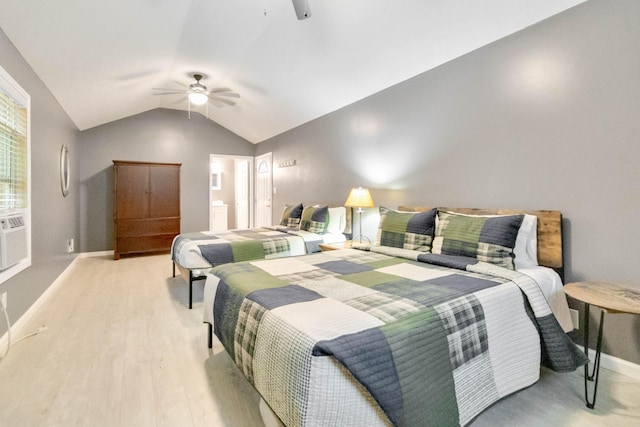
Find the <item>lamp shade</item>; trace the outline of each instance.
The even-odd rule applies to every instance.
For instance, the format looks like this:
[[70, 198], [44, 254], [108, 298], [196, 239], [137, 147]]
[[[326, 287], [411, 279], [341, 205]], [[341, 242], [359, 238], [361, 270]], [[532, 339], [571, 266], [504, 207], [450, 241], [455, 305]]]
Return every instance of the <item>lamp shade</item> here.
[[374, 207], [374, 203], [370, 193], [368, 189], [360, 187], [352, 188], [345, 203], [345, 207]]

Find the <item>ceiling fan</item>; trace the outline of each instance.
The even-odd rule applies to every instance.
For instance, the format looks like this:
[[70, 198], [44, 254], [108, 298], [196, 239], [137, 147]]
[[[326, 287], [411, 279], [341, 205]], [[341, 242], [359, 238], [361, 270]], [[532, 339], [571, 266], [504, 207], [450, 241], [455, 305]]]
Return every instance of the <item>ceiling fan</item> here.
[[206, 86], [201, 83], [203, 75], [195, 72], [193, 75], [195, 82], [190, 84], [187, 89], [163, 88], [152, 88], [153, 91], [158, 91], [153, 94], [156, 95], [168, 95], [185, 94], [190, 106], [190, 104], [199, 105], [203, 105], [210, 101], [214, 103], [220, 103], [233, 106], [235, 102], [226, 98], [228, 97], [239, 98], [240, 96], [227, 87], [221, 87], [208, 90]]

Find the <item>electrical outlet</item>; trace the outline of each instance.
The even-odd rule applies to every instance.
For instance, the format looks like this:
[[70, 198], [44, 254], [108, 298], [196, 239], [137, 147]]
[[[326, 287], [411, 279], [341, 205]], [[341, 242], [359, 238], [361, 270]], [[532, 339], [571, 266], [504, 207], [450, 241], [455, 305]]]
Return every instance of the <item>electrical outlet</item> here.
[[579, 311], [574, 309], [569, 309], [574, 329], [579, 329]]
[[74, 240], [73, 238], [69, 238], [67, 242], [67, 252], [70, 253], [74, 252]]
[[1, 295], [1, 298], [2, 308], [3, 306], [5, 310], [7, 307], [7, 292], [3, 292]]

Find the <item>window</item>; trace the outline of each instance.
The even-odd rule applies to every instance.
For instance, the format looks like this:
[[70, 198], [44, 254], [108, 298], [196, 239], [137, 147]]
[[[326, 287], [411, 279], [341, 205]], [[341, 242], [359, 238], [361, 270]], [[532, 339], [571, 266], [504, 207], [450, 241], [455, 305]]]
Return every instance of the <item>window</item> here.
[[[0, 284], [26, 268], [31, 264], [30, 224], [30, 97], [4, 69], [0, 66], [0, 263], [4, 268], [0, 273]], [[17, 237], [16, 230], [16, 224], [20, 225], [24, 224], [19, 246], [21, 255], [15, 257], [16, 261], [9, 261], [8, 266], [4, 267], [7, 255], [15, 254]], [[4, 221], [7, 217], [17, 217], [21, 218]], [[22, 258], [25, 252], [27, 257]]]
[[0, 92], [0, 209], [27, 208], [27, 108], [13, 100], [8, 94]]

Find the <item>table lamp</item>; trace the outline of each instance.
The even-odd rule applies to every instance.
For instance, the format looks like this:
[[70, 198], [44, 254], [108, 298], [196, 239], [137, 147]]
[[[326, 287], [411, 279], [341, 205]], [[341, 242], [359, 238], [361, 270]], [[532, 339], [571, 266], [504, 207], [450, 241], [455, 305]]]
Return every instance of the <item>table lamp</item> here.
[[359, 238], [359, 242], [361, 245], [363, 236], [370, 244], [370, 239], [362, 235], [362, 216], [363, 208], [367, 208], [374, 207], [374, 203], [370, 193], [368, 189], [360, 187], [352, 188], [345, 203], [345, 207], [349, 207], [352, 208], [356, 207], [359, 218], [359, 234], [353, 237], [351, 241], [355, 241], [357, 236]]

